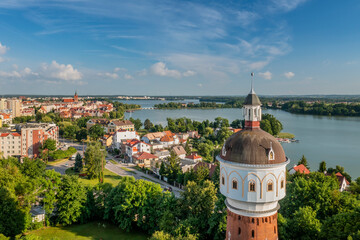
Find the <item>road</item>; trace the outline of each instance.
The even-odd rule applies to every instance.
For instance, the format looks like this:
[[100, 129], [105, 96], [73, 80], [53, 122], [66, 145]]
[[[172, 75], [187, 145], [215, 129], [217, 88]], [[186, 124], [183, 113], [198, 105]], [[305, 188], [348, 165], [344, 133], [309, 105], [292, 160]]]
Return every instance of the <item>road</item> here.
[[[120, 163], [114, 164], [108, 160], [118, 161], [108, 154], [106, 157], [107, 162], [105, 166], [106, 169], [117, 174], [121, 176], [132, 176], [136, 179], [141, 179], [149, 181], [160, 184], [161, 188], [164, 189], [172, 188], [172, 191], [176, 197], [180, 197], [180, 192], [184, 190], [182, 190], [158, 179], [152, 176], [137, 170], [133, 166], [126, 164]], [[69, 161], [59, 163], [59, 164], [51, 166], [47, 166], [47, 169], [51, 170], [52, 169], [64, 175], [66, 170], [67, 169], [74, 166], [75, 160], [67, 160]], [[59, 139], [60, 142], [63, 148], [73, 147], [76, 148], [81, 155], [84, 156], [83, 150], [86, 150], [86, 145], [81, 144], [64, 139]], [[130, 170], [128, 171], [124, 169]]]
[[[84, 154], [83, 150], [86, 150], [86, 145], [85, 145], [71, 141], [61, 138], [59, 140], [60, 144], [60, 148], [64, 150], [68, 148], [69, 147], [74, 147], [82, 157]], [[48, 165], [46, 168], [46, 169], [51, 170], [53, 169], [61, 174], [63, 174], [64, 176], [66, 169], [67, 169], [74, 166], [75, 161], [73, 160], [67, 160], [69, 161], [58, 163], [60, 164], [54, 165]]]
[[[168, 189], [170, 186], [172, 189], [172, 191], [176, 197], [180, 197], [180, 192], [184, 190], [182, 190], [156, 178], [151, 175], [149, 175], [137, 170], [132, 166], [125, 164], [120, 163], [114, 164], [109, 161], [106, 165], [105, 168], [112, 172], [113, 172], [121, 176], [132, 176], [136, 178], [134, 179], [142, 179], [148, 181], [149, 181], [160, 184], [161, 187], [164, 191], [164, 189]], [[130, 170], [128, 171], [124, 170], [126, 169]]]

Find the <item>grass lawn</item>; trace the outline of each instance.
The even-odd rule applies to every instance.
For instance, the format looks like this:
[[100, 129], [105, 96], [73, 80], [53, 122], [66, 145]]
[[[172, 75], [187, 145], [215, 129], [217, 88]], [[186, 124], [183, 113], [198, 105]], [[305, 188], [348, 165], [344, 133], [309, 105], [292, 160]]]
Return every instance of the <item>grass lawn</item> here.
[[[136, 231], [127, 233], [127, 232], [121, 230], [117, 227], [111, 224], [104, 222], [91, 222], [93, 223], [81, 224], [75, 224], [70, 226], [62, 227], [48, 227], [44, 229], [35, 230], [28, 233], [29, 234], [41, 237], [43, 239], [50, 239], [73, 240], [95, 240], [99, 239], [106, 240], [118, 239], [139, 240], [143, 240], [148, 239], [148, 235]], [[104, 223], [105, 227], [102, 227]]]
[[126, 171], [131, 173], [136, 174], [136, 172], [129, 169], [125, 167], [119, 167], [122, 169]]
[[[117, 186], [117, 185], [121, 178], [122, 177], [106, 169], [104, 169], [104, 183], [109, 183], [113, 185], [113, 186]], [[99, 183], [98, 179], [91, 179], [91, 180], [86, 177], [79, 177], [79, 181], [85, 184], [89, 185], [94, 186]], [[71, 175], [75, 175], [75, 174], [72, 168], [70, 168], [66, 170], [66, 174]]]
[[282, 133], [284, 132], [280, 133], [276, 136], [279, 138], [289, 138], [290, 139], [295, 138], [295, 135], [290, 133]]
[[112, 159], [108, 161], [110, 161], [110, 162], [117, 165], [119, 163]]
[[66, 162], [67, 161], [70, 159], [66, 158], [65, 159], [61, 159], [53, 161], [48, 161], [47, 165], [50, 165], [51, 166]]

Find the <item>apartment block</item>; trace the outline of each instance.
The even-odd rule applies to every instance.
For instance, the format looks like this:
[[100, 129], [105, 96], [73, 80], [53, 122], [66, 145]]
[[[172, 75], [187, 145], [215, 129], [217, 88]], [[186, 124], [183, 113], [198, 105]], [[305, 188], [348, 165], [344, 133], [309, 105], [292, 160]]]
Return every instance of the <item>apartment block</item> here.
[[0, 150], [3, 154], [3, 157], [13, 156], [20, 157], [28, 157], [32, 158], [40, 156], [40, 148], [44, 141], [48, 139], [54, 139], [58, 144], [58, 127], [56, 124], [42, 123], [27, 123], [25, 124], [19, 124], [15, 126], [15, 128], [0, 133]]

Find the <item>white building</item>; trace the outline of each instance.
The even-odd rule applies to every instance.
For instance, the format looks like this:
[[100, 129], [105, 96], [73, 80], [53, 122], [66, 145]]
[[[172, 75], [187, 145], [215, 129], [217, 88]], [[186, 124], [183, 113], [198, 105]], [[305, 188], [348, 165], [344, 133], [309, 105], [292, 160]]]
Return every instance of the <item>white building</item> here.
[[119, 129], [121, 130], [116, 131], [114, 135], [113, 134], [113, 139], [112, 148], [115, 148], [120, 149], [121, 147], [121, 143], [126, 140], [131, 139], [135, 139], [139, 140], [140, 138], [136, 131], [130, 131]]
[[139, 152], [143, 152], [150, 153], [151, 151], [151, 145], [138, 140], [137, 139], [133, 139], [133, 140], [126, 143], [125, 146], [125, 153], [131, 162], [133, 161], [132, 157]]

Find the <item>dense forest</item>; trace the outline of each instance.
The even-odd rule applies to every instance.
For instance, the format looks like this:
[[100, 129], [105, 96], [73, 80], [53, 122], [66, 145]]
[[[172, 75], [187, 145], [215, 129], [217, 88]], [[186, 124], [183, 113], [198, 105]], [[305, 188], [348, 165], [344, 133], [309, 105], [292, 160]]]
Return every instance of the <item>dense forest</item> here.
[[347, 104], [341, 103], [336, 103], [336, 104], [320, 102], [318, 103], [307, 103], [303, 101], [293, 101], [284, 103], [281, 107], [282, 110], [287, 111], [293, 113], [310, 114], [317, 115], [340, 116], [360, 116], [360, 103]]

